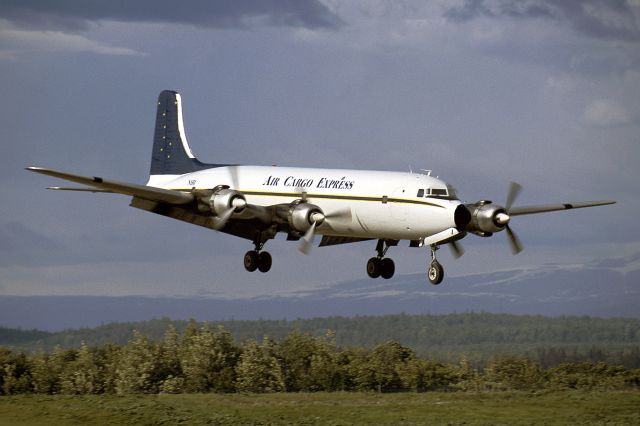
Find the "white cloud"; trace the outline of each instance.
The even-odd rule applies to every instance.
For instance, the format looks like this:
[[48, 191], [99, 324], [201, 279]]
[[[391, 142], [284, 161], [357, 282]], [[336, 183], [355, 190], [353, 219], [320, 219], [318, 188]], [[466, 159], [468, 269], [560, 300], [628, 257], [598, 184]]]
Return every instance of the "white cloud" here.
[[627, 124], [630, 120], [630, 115], [624, 107], [613, 101], [608, 99], [600, 99], [591, 102], [586, 106], [583, 117], [585, 123], [592, 126], [601, 127], [609, 127]]
[[105, 55], [123, 55], [128, 56], [143, 55], [145, 54], [126, 47], [116, 47], [90, 39], [80, 35], [72, 34], [56, 31], [35, 31], [8, 29], [0, 29], [0, 59], [15, 59], [20, 53], [29, 52], [81, 52]]

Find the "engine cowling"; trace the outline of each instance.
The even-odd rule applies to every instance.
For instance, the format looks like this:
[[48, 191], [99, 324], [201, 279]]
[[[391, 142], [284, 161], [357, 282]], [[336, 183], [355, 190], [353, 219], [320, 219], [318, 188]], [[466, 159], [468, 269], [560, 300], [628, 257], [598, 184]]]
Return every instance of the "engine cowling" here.
[[220, 216], [232, 208], [235, 213], [241, 213], [246, 207], [246, 200], [244, 195], [234, 190], [228, 188], [224, 188], [214, 191], [208, 201], [208, 203], [211, 209], [216, 215]]
[[489, 236], [496, 232], [504, 230], [509, 221], [509, 217], [504, 207], [492, 203], [491, 201], [484, 200], [474, 204], [466, 205], [467, 208], [471, 214], [471, 219], [466, 227], [468, 231], [481, 236]]
[[315, 222], [317, 227], [324, 221], [325, 217], [321, 209], [315, 205], [307, 203], [299, 203], [291, 206], [288, 212], [287, 219], [290, 227], [299, 232], [303, 233], [307, 231]]

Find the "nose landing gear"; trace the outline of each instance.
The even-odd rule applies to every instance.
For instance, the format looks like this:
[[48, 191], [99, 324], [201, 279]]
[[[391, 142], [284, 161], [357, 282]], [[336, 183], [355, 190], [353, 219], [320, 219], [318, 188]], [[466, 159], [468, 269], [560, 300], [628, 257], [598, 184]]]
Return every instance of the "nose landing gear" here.
[[375, 278], [381, 277], [385, 279], [390, 279], [395, 274], [395, 265], [392, 259], [384, 257], [387, 251], [390, 246], [388, 242], [384, 240], [378, 240], [377, 247], [376, 245], [377, 256], [369, 259], [366, 266], [366, 270], [369, 277], [376, 279]]
[[435, 245], [431, 245], [431, 261], [428, 267], [427, 272], [427, 276], [429, 280], [433, 285], [437, 285], [441, 283], [444, 277], [444, 269], [441, 264], [437, 261], [436, 256], [436, 251], [440, 248]]

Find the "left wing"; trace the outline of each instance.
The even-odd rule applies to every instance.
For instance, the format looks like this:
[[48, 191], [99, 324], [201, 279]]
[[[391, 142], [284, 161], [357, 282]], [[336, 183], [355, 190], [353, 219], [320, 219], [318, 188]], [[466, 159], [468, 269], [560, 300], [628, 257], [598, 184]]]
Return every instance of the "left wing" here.
[[82, 184], [97, 188], [73, 188], [51, 187], [51, 189], [96, 192], [115, 193], [132, 196], [147, 200], [179, 205], [186, 204], [194, 201], [194, 196], [188, 193], [141, 185], [104, 179], [100, 177], [87, 177], [40, 167], [27, 167], [26, 170]]

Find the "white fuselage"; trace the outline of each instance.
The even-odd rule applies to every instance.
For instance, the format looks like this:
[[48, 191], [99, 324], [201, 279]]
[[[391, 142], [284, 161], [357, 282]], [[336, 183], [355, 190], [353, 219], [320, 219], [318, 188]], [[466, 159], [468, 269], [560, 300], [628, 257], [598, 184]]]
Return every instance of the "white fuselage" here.
[[303, 168], [268, 166], [224, 166], [181, 175], [151, 175], [148, 185], [168, 189], [185, 191], [213, 188], [220, 185], [226, 185], [245, 195], [247, 203], [262, 206], [291, 203], [304, 197], [307, 202], [319, 206], [326, 215], [349, 209], [350, 217], [323, 224], [317, 230], [319, 234], [371, 238], [420, 240], [426, 237], [456, 226], [454, 220], [454, 211], [461, 203], [450, 191], [446, 197], [418, 196], [420, 188], [428, 195], [430, 190], [451, 191], [443, 181], [425, 174], [379, 171]]

